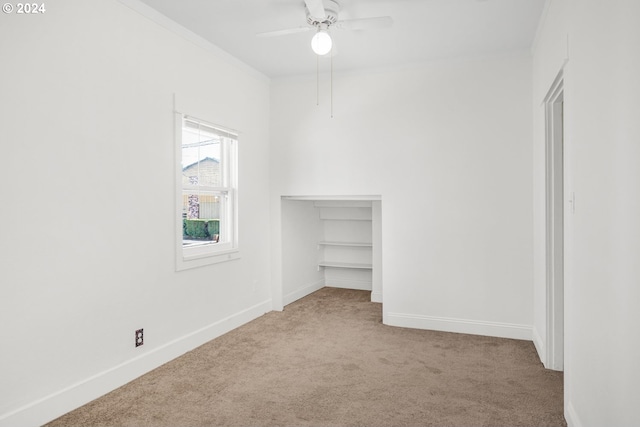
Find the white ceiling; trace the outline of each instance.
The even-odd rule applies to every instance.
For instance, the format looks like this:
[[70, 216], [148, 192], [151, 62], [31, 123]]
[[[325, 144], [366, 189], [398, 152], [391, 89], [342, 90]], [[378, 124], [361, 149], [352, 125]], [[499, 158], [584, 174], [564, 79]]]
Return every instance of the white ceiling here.
[[[335, 29], [331, 32], [337, 51], [332, 64], [336, 71], [400, 65], [437, 59], [476, 56], [498, 55], [530, 48], [546, 0], [338, 0], [341, 6], [339, 19], [350, 19], [380, 16], [391, 16], [394, 22], [393, 27], [385, 29], [352, 31]], [[141, 0], [146, 4], [271, 78], [316, 73], [316, 57], [309, 46], [313, 31], [270, 38], [257, 38], [256, 33], [292, 28], [306, 25], [304, 0]], [[321, 67], [325, 70], [331, 60], [327, 57], [321, 57]]]

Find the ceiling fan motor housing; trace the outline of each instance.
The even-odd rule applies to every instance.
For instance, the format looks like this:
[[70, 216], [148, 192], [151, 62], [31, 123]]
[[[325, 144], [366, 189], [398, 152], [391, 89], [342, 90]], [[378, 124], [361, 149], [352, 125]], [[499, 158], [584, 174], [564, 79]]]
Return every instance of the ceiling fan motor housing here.
[[326, 15], [321, 21], [320, 18], [311, 16], [307, 9], [307, 24], [317, 27], [321, 25], [325, 25], [328, 27], [334, 24], [338, 21], [339, 5], [338, 3], [332, 0], [325, 0], [323, 2]]

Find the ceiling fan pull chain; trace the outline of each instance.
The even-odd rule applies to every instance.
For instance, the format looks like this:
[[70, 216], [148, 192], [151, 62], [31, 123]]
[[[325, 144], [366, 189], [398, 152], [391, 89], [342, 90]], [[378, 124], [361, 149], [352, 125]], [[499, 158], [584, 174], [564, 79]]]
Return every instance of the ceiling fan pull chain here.
[[320, 56], [316, 55], [317, 62], [316, 71], [316, 83], [317, 89], [316, 93], [317, 97], [317, 106], [319, 106], [319, 57]]
[[331, 67], [330, 74], [330, 106], [331, 118], [333, 118], [333, 54], [331, 54], [330, 61], [330, 69]]

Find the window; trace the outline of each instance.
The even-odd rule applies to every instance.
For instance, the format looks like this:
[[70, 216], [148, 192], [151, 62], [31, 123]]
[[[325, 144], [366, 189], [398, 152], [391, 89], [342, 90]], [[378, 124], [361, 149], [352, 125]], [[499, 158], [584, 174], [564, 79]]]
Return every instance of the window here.
[[176, 133], [178, 166], [176, 187], [177, 223], [177, 270], [223, 261], [234, 258], [233, 253], [237, 251], [237, 134], [205, 122], [181, 115], [177, 115], [178, 128]]

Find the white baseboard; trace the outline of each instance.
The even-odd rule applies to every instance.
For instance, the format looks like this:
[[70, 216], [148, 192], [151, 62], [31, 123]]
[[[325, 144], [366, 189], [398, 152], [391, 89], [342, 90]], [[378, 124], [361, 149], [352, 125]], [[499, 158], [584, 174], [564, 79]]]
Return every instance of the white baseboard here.
[[546, 367], [546, 354], [545, 345], [543, 340], [538, 332], [537, 328], [533, 327], [532, 332], [532, 336], [534, 345], [538, 354], [540, 360], [542, 364]]
[[571, 402], [568, 402], [567, 406], [566, 404], [565, 418], [567, 422], [568, 427], [582, 427], [583, 425], [580, 420]]
[[326, 281], [325, 286], [329, 287], [347, 289], [370, 291], [372, 290], [372, 285], [371, 281], [363, 281], [350, 279], [338, 278], [332, 278]]
[[325, 283], [324, 278], [314, 283], [307, 285], [302, 288], [295, 291], [289, 293], [283, 297], [283, 305], [285, 306], [314, 292], [324, 287]]
[[197, 347], [271, 311], [272, 301], [268, 300], [195, 331], [118, 365], [35, 401], [8, 413], [0, 415], [0, 427], [40, 426], [111, 391]]
[[386, 313], [385, 320], [385, 324], [402, 327], [460, 333], [526, 340], [532, 341], [532, 326], [525, 325], [491, 322], [462, 319], [446, 318], [398, 313]]
[[382, 296], [382, 292], [380, 292], [372, 291], [371, 296], [371, 302], [380, 303], [384, 302], [383, 301]]

